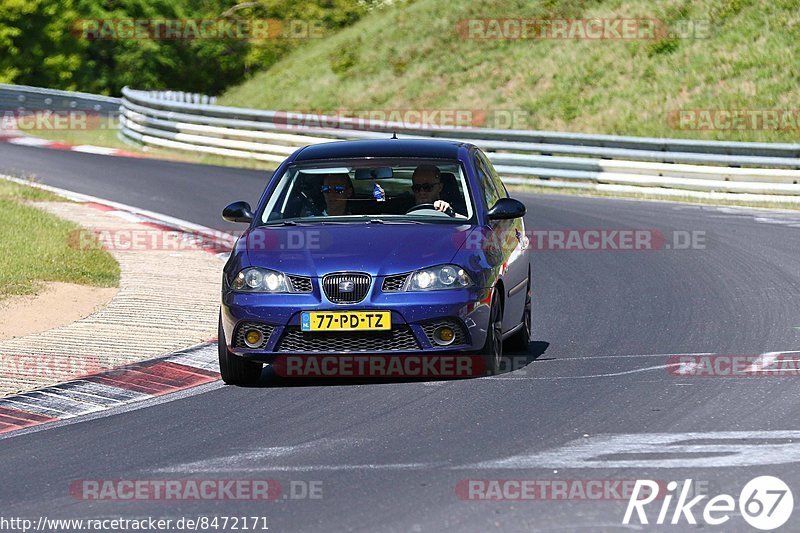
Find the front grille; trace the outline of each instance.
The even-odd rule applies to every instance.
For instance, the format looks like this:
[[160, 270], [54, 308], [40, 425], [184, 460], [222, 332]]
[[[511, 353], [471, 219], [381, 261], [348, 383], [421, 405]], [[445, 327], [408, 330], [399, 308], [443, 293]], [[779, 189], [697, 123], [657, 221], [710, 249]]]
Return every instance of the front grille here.
[[409, 274], [403, 274], [399, 275], [387, 276], [384, 280], [382, 286], [382, 292], [395, 292], [402, 291], [409, 276]]
[[449, 318], [427, 323], [421, 325], [431, 345], [435, 347], [441, 346], [434, 341], [433, 333], [438, 327], [449, 326], [454, 330], [455, 334], [453, 342], [449, 346], [464, 344], [468, 341], [462, 323], [458, 320]]
[[296, 326], [287, 327], [276, 348], [276, 352], [327, 352], [331, 353], [354, 352], [364, 352], [368, 353], [392, 351], [401, 351], [420, 350], [419, 344], [408, 326], [396, 326], [389, 331], [345, 332], [303, 332]]
[[[249, 322], [247, 323], [243, 323], [238, 326], [234, 338], [234, 347], [240, 348], [253, 349], [261, 348], [266, 345], [274, 329], [274, 326], [260, 323], [253, 323]], [[263, 339], [260, 345], [254, 348], [249, 347], [245, 342], [244, 338], [245, 334], [245, 331], [251, 329], [257, 329], [262, 333]]]
[[292, 292], [297, 293], [312, 293], [312, 284], [311, 279], [307, 277], [295, 276], [288, 276], [289, 281], [291, 286], [290, 288]]
[[[370, 285], [370, 275], [361, 273], [335, 273], [324, 276], [322, 282], [323, 289], [327, 298], [332, 302], [345, 304], [361, 302], [366, 296]], [[342, 285], [348, 283], [352, 283], [352, 291], [346, 291]]]

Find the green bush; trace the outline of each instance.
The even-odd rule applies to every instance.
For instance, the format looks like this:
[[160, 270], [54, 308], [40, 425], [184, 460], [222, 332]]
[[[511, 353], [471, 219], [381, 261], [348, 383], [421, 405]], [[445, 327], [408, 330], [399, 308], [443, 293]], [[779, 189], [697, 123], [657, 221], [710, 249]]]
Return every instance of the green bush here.
[[259, 0], [238, 5], [229, 0], [0, 0], [0, 82], [21, 84], [116, 95], [125, 84], [144, 89], [170, 89], [217, 94], [229, 86], [244, 81], [250, 73], [269, 68], [287, 53], [308, 40], [303, 33], [288, 36], [276, 35], [263, 39], [126, 40], [122, 39], [89, 39], [81, 32], [87, 28], [79, 22], [84, 19], [276, 19], [285, 28], [314, 26], [326, 33], [351, 24], [363, 16], [377, 2], [361, 0]]

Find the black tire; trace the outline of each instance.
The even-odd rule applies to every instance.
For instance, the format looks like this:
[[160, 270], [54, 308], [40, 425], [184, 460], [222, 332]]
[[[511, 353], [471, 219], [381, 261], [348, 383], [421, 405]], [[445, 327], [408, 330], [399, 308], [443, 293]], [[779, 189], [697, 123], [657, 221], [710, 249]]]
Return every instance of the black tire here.
[[492, 298], [486, 340], [484, 346], [480, 352], [484, 362], [487, 375], [496, 375], [501, 372], [502, 356], [503, 351], [502, 332], [503, 309], [495, 290], [495, 294]]
[[523, 351], [527, 353], [532, 331], [532, 321], [530, 279], [529, 274], [525, 305], [522, 320], [523, 327], [505, 341], [505, 349], [512, 352]]
[[259, 379], [261, 375], [263, 365], [261, 363], [249, 361], [233, 354], [228, 350], [220, 318], [218, 330], [218, 344], [219, 366], [222, 379], [226, 384], [235, 385], [247, 385], [256, 383]]

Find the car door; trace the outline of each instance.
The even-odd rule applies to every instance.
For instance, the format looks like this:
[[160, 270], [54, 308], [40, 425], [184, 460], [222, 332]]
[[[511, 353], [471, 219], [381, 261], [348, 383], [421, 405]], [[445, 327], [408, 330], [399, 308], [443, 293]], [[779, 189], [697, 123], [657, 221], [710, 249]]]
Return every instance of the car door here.
[[[519, 324], [523, 316], [529, 267], [523, 218], [507, 220], [495, 220], [489, 222], [495, 242], [501, 245], [503, 264], [501, 270], [504, 286], [504, 296], [505, 306], [504, 311], [503, 330], [506, 331]], [[508, 197], [508, 193], [499, 176], [485, 155], [480, 150], [476, 150], [475, 157], [475, 165], [487, 207], [491, 208], [498, 199]]]

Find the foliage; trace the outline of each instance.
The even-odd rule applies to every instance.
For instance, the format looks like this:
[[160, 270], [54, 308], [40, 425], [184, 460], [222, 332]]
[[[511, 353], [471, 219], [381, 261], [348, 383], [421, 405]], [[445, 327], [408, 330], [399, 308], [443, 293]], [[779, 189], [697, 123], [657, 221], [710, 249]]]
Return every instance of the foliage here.
[[[0, 83], [14, 83], [116, 95], [125, 84], [144, 89], [170, 89], [217, 94], [229, 86], [243, 81], [252, 72], [268, 68], [287, 53], [303, 43], [353, 23], [374, 7], [374, 3], [361, 0], [260, 0], [238, 4], [228, 0], [0, 0]], [[271, 27], [284, 30], [262, 38], [184, 39], [123, 39], [120, 22], [134, 19], [170, 20], [203, 19], [226, 20], [232, 22], [253, 19], [274, 19]], [[104, 21], [110, 38], [93, 38], [91, 21]]]

